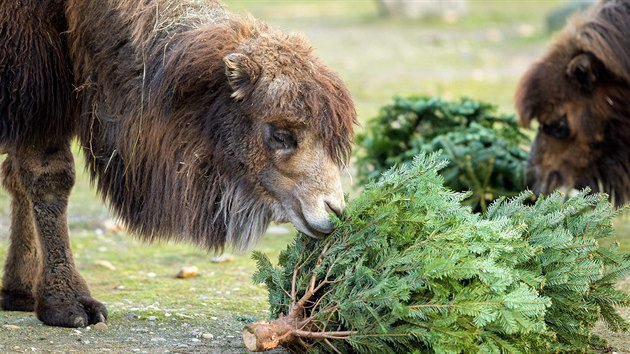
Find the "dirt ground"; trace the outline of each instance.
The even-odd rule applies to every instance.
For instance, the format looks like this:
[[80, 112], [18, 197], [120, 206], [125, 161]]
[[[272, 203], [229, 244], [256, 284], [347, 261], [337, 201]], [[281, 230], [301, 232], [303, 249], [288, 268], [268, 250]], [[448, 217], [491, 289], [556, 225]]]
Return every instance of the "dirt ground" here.
[[[234, 354], [248, 352], [242, 343], [241, 332], [243, 324], [236, 321], [232, 318], [216, 319], [211, 321], [211, 327], [206, 324], [192, 324], [184, 318], [174, 318], [167, 320], [153, 320], [149, 318], [139, 318], [129, 313], [124, 318], [109, 322], [106, 329], [100, 329], [96, 326], [76, 329], [48, 327], [40, 323], [33, 314], [10, 312], [0, 312], [0, 353], [208, 353]], [[610, 346], [607, 353], [630, 353], [630, 333], [615, 333], [608, 330], [603, 325], [599, 325], [594, 332], [608, 340]], [[268, 353], [286, 353], [281, 348]], [[630, 319], [630, 311], [624, 311], [624, 316]]]
[[31, 314], [0, 312], [0, 353], [222, 353], [227, 354], [248, 352], [242, 343], [241, 336], [242, 325], [230, 319], [215, 320], [211, 332], [206, 326], [190, 324], [184, 319], [174, 318], [168, 321], [160, 321], [134, 318], [132, 314], [127, 318], [109, 322], [105, 330], [94, 326], [76, 329], [47, 327], [43, 325]]

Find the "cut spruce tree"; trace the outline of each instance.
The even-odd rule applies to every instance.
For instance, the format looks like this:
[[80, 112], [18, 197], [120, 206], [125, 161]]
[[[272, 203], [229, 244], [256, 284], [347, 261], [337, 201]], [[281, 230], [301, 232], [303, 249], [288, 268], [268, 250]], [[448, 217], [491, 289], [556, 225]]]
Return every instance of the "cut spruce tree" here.
[[396, 97], [393, 103], [383, 106], [377, 115], [368, 122], [363, 132], [357, 136], [357, 148], [355, 152], [358, 182], [362, 184], [375, 179], [395, 165], [411, 161], [415, 155], [422, 152], [427, 153], [439, 151], [448, 164], [439, 172], [444, 176], [445, 185], [456, 191], [471, 191], [469, 195], [463, 202], [477, 211], [485, 211], [489, 203], [502, 196], [516, 196], [525, 188], [525, 177], [524, 170], [527, 154], [525, 147], [529, 146], [529, 139], [519, 128], [515, 116], [496, 113], [496, 107], [490, 104], [467, 98], [463, 98], [458, 101], [447, 101], [437, 97], [412, 96], [406, 98]]
[[484, 215], [474, 213], [460, 203], [467, 195], [446, 188], [438, 172], [446, 163], [435, 155], [421, 154], [408, 164], [385, 173], [380, 181], [369, 184], [361, 195], [351, 202], [332, 235], [319, 241], [300, 234], [280, 256], [277, 267], [263, 254], [255, 253], [258, 269], [253, 280], [267, 284], [272, 319], [246, 325], [242, 337], [248, 349], [260, 351], [280, 345], [293, 352], [335, 352], [400, 353], [404, 352], [485, 353], [537, 353], [587, 351], [590, 346], [603, 344], [590, 333], [596, 321], [603, 318], [613, 330], [627, 329], [627, 324], [614, 308], [630, 305], [630, 296], [613, 288], [614, 282], [630, 272], [630, 258], [598, 245], [598, 239], [612, 234], [611, 222], [616, 213], [604, 196], [582, 193], [567, 199], [557, 193], [530, 205], [523, 204], [528, 194], [493, 204]]

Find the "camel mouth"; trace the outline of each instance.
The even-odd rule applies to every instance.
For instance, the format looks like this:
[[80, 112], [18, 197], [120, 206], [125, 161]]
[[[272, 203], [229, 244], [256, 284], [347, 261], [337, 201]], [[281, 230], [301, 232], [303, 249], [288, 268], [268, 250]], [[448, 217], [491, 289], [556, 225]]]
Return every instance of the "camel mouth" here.
[[334, 231], [334, 223], [331, 221], [329, 213], [320, 211], [316, 212], [305, 210], [302, 208], [297, 208], [297, 210], [293, 210], [287, 211], [288, 217], [286, 221], [288, 221], [293, 224], [296, 230], [309, 236], [316, 239], [322, 239]]
[[297, 214], [300, 222], [294, 222], [295, 227], [302, 232], [314, 238], [319, 239], [323, 238], [333, 232], [335, 228], [335, 225], [332, 219], [333, 214], [340, 218], [345, 208], [345, 202], [342, 196], [340, 199], [322, 197], [316, 202], [315, 206], [307, 207], [304, 203], [300, 203], [300, 207]]
[[305, 234], [313, 238], [318, 239], [322, 239], [334, 231], [334, 227], [333, 223], [329, 219], [324, 221], [320, 221], [316, 223], [311, 223], [303, 216], [301, 216], [299, 221], [293, 220], [292, 221], [296, 229]]
[[313, 192], [310, 190], [318, 188], [307, 188], [302, 186], [299, 190], [288, 193], [280, 194], [280, 196], [272, 199], [271, 208], [271, 217], [274, 222], [288, 222], [292, 224], [296, 230], [315, 239], [321, 239], [332, 233], [335, 228], [335, 224], [334, 217], [341, 218], [346, 206], [345, 200], [340, 183], [330, 183], [339, 187], [335, 189], [329, 188], [326, 194], [319, 191]]
[[317, 231], [311, 228], [307, 228], [309, 229], [301, 230], [299, 230], [303, 233], [308, 236], [317, 240], [320, 240], [324, 238], [330, 234], [330, 232], [325, 232], [327, 233]]
[[334, 224], [330, 219], [330, 215], [328, 214], [324, 217], [314, 218], [313, 215], [303, 212], [301, 208], [296, 209], [298, 210], [284, 209], [280, 215], [277, 214], [272, 217], [273, 221], [277, 223], [291, 223], [297, 231], [315, 239], [322, 239], [334, 231]]

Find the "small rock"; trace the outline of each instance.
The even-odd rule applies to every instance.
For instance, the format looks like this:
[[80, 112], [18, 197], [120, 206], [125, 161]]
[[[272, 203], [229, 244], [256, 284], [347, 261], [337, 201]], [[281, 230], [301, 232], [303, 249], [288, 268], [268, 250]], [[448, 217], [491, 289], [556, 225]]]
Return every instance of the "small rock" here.
[[149, 321], [156, 321], [157, 319], [157, 317], [155, 316], [148, 316], [147, 319]]
[[148, 274], [147, 272], [147, 276], [151, 278], [153, 278], [157, 276], [157, 274], [153, 272], [149, 272]]
[[211, 258], [211, 262], [216, 263], [223, 263], [228, 262], [234, 260], [234, 256], [230, 254], [221, 254], [221, 255], [214, 257]]
[[20, 329], [20, 327], [16, 325], [12, 325], [6, 324], [8, 325], [3, 325], [3, 328], [10, 330], [16, 330]]
[[194, 266], [186, 266], [181, 268], [179, 272], [177, 273], [176, 277], [182, 279], [192, 278], [197, 276], [199, 275], [199, 271], [198, 267]]
[[95, 330], [105, 330], [109, 327], [108, 326], [105, 322], [99, 322], [95, 324], [94, 323], [93, 328]]
[[503, 34], [500, 30], [496, 29], [491, 29], [487, 31], [486, 35], [486, 39], [490, 41], [491, 42], [497, 43], [502, 42], [504, 38]]
[[126, 227], [125, 226], [120, 220], [108, 219], [103, 222], [103, 227], [108, 231], [114, 232], [117, 233], [122, 233], [126, 231]]
[[201, 341], [197, 338], [192, 338], [191, 341], [194, 342], [199, 342]]
[[111, 262], [104, 260], [96, 260], [94, 263], [94, 264], [102, 266], [110, 270], [116, 270], [116, 268]]
[[519, 35], [526, 38], [530, 38], [531, 37], [535, 34], [536, 30], [534, 26], [530, 24], [521, 24], [518, 28]]
[[214, 339], [214, 335], [210, 333], [204, 333], [200, 336], [204, 339], [210, 340]]

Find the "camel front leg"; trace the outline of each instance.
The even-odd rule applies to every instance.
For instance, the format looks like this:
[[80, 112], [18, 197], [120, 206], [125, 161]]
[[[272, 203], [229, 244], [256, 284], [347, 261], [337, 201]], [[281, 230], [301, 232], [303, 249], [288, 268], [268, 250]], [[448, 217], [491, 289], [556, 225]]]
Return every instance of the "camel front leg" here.
[[10, 244], [4, 270], [1, 305], [2, 309], [12, 311], [34, 311], [34, 305], [33, 288], [40, 274], [41, 260], [39, 256], [38, 243], [30, 205], [25, 189], [17, 175], [17, 166], [13, 154], [9, 154], [2, 166], [3, 184], [11, 197], [11, 221]]
[[74, 163], [68, 141], [58, 144], [50, 144], [44, 147], [29, 146], [18, 150], [17, 160], [19, 165], [18, 174], [27, 192], [41, 253], [41, 274], [35, 287], [35, 310], [39, 319], [47, 325], [70, 327], [81, 327], [107, 320], [107, 312], [105, 306], [92, 298], [87, 285], [76, 269], [69, 242], [67, 223], [67, 207], [69, 194], [74, 183]]

